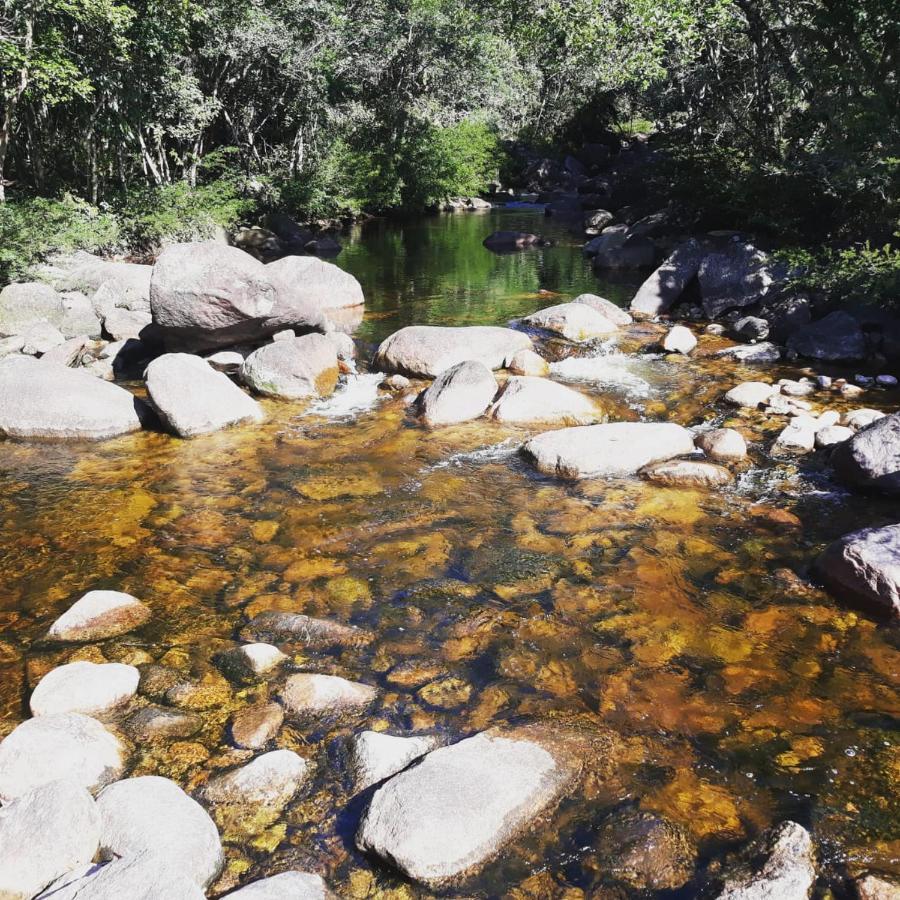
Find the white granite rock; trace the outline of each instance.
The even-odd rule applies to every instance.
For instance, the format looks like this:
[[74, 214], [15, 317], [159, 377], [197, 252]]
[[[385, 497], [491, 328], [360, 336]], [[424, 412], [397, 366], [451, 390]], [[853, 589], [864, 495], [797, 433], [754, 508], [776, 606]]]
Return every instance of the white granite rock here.
[[133, 666], [117, 663], [96, 664], [88, 661], [77, 661], [57, 667], [46, 674], [36, 686], [30, 699], [30, 708], [34, 717], [57, 713], [77, 712], [92, 716], [105, 714], [126, 703], [135, 695], [140, 677], [138, 670]]

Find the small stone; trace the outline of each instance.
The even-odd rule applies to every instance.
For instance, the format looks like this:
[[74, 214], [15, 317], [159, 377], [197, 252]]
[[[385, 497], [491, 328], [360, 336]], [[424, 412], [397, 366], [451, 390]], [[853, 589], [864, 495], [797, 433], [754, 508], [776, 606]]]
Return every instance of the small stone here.
[[851, 399], [857, 398], [864, 393], [864, 389], [856, 385], [849, 384], [845, 384], [840, 387], [840, 393], [843, 397]]
[[738, 462], [746, 458], [748, 451], [745, 439], [738, 431], [728, 428], [720, 428], [705, 432], [697, 436], [694, 444], [711, 459], [721, 462]]
[[815, 380], [818, 387], [823, 390], [828, 390], [832, 387], [833, 381], [831, 377], [823, 375], [818, 375]]
[[411, 384], [410, 379], [403, 375], [399, 374], [393, 374], [388, 376], [382, 381], [381, 386], [393, 392], [398, 392], [406, 390]]
[[741, 339], [753, 343], [763, 341], [768, 337], [770, 329], [769, 322], [765, 319], [753, 316], [748, 316], [738, 319], [733, 326], [734, 333]]
[[893, 388], [898, 386], [898, 379], [894, 376], [885, 374], [882, 374], [877, 376], [875, 380], [878, 385], [885, 388]]
[[275, 738], [282, 726], [284, 719], [284, 711], [277, 702], [244, 708], [235, 714], [230, 727], [230, 731], [232, 743], [238, 748], [255, 750], [264, 748], [269, 741]]
[[288, 715], [297, 716], [317, 716], [363, 710], [371, 704], [377, 695], [377, 689], [368, 685], [349, 681], [340, 677], [321, 674], [303, 674], [290, 675], [278, 697]]
[[296, 871], [289, 871], [254, 882], [224, 896], [221, 900], [331, 900], [334, 896], [320, 876], [313, 874]]
[[152, 742], [157, 740], [189, 738], [202, 729], [202, 720], [196, 715], [155, 706], [148, 706], [134, 714], [126, 724], [126, 731], [131, 738], [138, 742]]
[[550, 373], [549, 363], [533, 350], [524, 349], [516, 352], [509, 362], [507, 367], [510, 373], [514, 375], [542, 377], [547, 377]]
[[163, 701], [169, 691], [181, 684], [185, 684], [185, 675], [169, 667], [155, 664], [148, 664], [141, 667], [141, 671], [138, 692], [152, 700]]
[[218, 659], [218, 665], [225, 675], [234, 681], [241, 681], [259, 679], [279, 668], [288, 657], [275, 646], [271, 644], [259, 642], [239, 646], [222, 654]]
[[79, 600], [54, 622], [47, 634], [47, 640], [81, 642], [96, 641], [126, 633], [146, 623], [150, 617], [150, 609], [131, 595], [115, 591], [90, 591]]
[[216, 805], [249, 804], [281, 809], [297, 792], [308, 775], [309, 766], [306, 760], [290, 749], [279, 749], [262, 754], [248, 763], [228, 772], [210, 778], [202, 790], [202, 797], [208, 803]]
[[663, 341], [663, 348], [670, 353], [681, 353], [688, 356], [697, 346], [697, 340], [693, 333], [686, 326], [676, 325], [668, 332]]
[[816, 428], [810, 419], [798, 418], [792, 421], [781, 433], [776, 440], [775, 446], [781, 449], [794, 452], [805, 453], [812, 451], [815, 447], [816, 435]]
[[724, 334], [726, 330], [724, 325], [717, 323], [710, 323], [704, 328], [705, 333], [714, 336], [720, 336]]
[[641, 470], [641, 475], [650, 481], [669, 486], [680, 486], [710, 488], [729, 484], [732, 480], [732, 476], [728, 469], [711, 463], [689, 460], [674, 460], [654, 464]]
[[438, 743], [434, 736], [404, 737], [394, 736], [372, 731], [366, 731], [354, 737], [352, 744], [352, 765], [355, 777], [354, 791], [359, 792], [405, 769], [415, 760], [434, 749]]
[[770, 384], [759, 382], [746, 382], [736, 386], [726, 393], [725, 401], [733, 405], [745, 408], [756, 408], [769, 402], [773, 396], [777, 394], [778, 388]]
[[98, 847], [100, 832], [100, 815], [92, 798], [86, 789], [64, 781], [55, 781], [36, 788], [5, 804], [0, 811], [0, 896], [6, 900], [29, 900], [56, 879], [73, 869], [91, 862]]
[[6, 803], [42, 785], [62, 778], [92, 792], [120, 777], [124, 767], [124, 749], [119, 740], [94, 719], [79, 713], [60, 713], [33, 718], [18, 725], [0, 744], [0, 802]]
[[368, 639], [369, 633], [362, 629], [332, 621], [276, 610], [268, 610], [255, 615], [241, 633], [242, 639], [276, 643], [299, 644], [310, 649], [323, 649], [334, 646], [358, 646]]
[[142, 776], [117, 782], [103, 789], [97, 797], [97, 805], [101, 815], [100, 856], [104, 859], [132, 856], [148, 851], [165, 863], [165, 869], [182, 872], [202, 888], [208, 887], [221, 870], [224, 859], [218, 831], [206, 811], [171, 780], [156, 776]]
[[45, 675], [35, 688], [30, 699], [30, 709], [34, 716], [73, 712], [95, 715], [105, 714], [128, 702], [136, 693], [140, 675], [135, 667], [118, 663], [97, 664], [87, 661], [78, 661], [57, 667]]

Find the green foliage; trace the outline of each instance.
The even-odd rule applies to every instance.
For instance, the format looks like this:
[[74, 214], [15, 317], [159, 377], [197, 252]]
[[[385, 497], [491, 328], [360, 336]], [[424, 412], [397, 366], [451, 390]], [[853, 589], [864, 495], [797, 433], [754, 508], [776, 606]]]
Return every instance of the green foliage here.
[[27, 278], [29, 269], [52, 253], [82, 250], [93, 252], [111, 251], [120, 245], [121, 236], [117, 221], [113, 216], [67, 194], [60, 201], [40, 198], [0, 204], [0, 283]]
[[889, 244], [876, 248], [867, 242], [861, 246], [839, 249], [829, 249], [817, 254], [801, 249], [785, 250], [778, 255], [795, 271], [792, 281], [794, 287], [822, 294], [831, 302], [867, 304], [900, 307], [900, 250]]

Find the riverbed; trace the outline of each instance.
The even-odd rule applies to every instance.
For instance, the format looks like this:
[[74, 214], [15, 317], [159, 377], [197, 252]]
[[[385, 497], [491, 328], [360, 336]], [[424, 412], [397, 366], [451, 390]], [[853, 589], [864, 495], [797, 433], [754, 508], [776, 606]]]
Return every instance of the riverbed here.
[[[360, 375], [348, 377], [334, 397], [307, 407], [264, 400], [269, 422], [184, 441], [150, 431], [92, 446], [0, 443], [0, 737], [27, 717], [28, 690], [53, 666], [75, 659], [169, 665], [207, 688], [193, 708], [204, 724], [192, 738], [137, 745], [129, 774], [165, 774], [189, 790], [237, 760], [225, 727], [235, 710], [265, 700], [274, 686], [230, 684], [214, 665], [215, 653], [233, 646], [246, 619], [263, 610], [290, 610], [362, 626], [374, 634], [366, 646], [292, 657], [292, 670], [335, 674], [378, 687], [378, 700], [368, 716], [314, 728], [285, 725], [277, 741], [314, 763], [314, 777], [280, 817], [221, 824], [228, 860], [220, 889], [291, 867], [320, 872], [340, 897], [427, 897], [431, 894], [360, 854], [352, 845], [363, 802], [352, 796], [344, 746], [362, 728], [455, 740], [497, 724], [536, 720], [566, 723], [590, 733], [596, 752], [583, 788], [540, 827], [466, 885], [471, 897], [646, 896], [612, 878], [598, 837], [605, 822], [631, 808], [658, 813], [682, 828], [697, 848], [696, 877], [672, 897], [696, 897], [710, 863], [770, 825], [792, 818], [813, 831], [827, 872], [869, 863], [890, 870], [900, 867], [897, 722], [900, 649], [897, 630], [839, 603], [804, 580], [810, 563], [827, 542], [851, 530], [896, 522], [895, 503], [845, 491], [819, 458], [772, 457], [769, 447], [784, 423], [733, 410], [720, 401], [730, 386], [759, 377], [760, 369], [712, 357], [674, 358], [651, 351], [652, 333], [636, 326], [614, 339], [576, 349], [549, 341], [549, 358], [589, 357], [592, 362], [560, 368], [556, 377], [600, 400], [611, 420], [673, 421], [686, 426], [730, 424], [746, 433], [752, 449], [733, 486], [708, 490], [663, 487], [637, 479], [564, 483], [535, 474], [517, 452], [531, 431], [481, 420], [429, 431], [414, 421], [402, 396], [381, 390], [366, 365], [380, 339], [407, 324], [501, 324], [587, 291], [627, 305], [641, 278], [600, 281], [580, 252], [581, 237], [529, 208], [360, 225], [335, 262], [361, 280], [367, 312], [357, 336]], [[153, 609], [152, 622], [134, 634], [63, 651], [40, 642], [50, 623], [84, 592], [99, 587], [129, 592]], [[541, 231], [556, 243], [507, 256], [487, 252], [480, 242], [497, 228]], [[898, 408], [897, 391], [882, 391], [828, 408]], [[768, 367], [766, 377], [798, 377], [799, 364]]]

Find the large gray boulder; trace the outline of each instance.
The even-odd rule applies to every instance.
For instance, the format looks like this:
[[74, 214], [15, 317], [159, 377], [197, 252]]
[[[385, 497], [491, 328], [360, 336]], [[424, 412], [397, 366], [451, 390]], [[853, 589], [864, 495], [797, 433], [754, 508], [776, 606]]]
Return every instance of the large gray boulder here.
[[730, 309], [741, 308], [764, 301], [778, 284], [778, 275], [768, 256], [749, 242], [733, 241], [723, 248], [707, 254], [702, 260], [697, 275], [699, 282], [703, 308], [709, 318], [715, 318]]
[[76, 867], [90, 863], [98, 847], [100, 831], [100, 816], [92, 797], [85, 788], [63, 781], [55, 781], [32, 790], [0, 808], [0, 896], [6, 900], [30, 900], [53, 881]]
[[835, 311], [817, 321], [797, 329], [788, 338], [788, 348], [804, 357], [826, 361], [851, 361], [863, 359], [866, 354], [866, 344], [865, 337], [858, 321], [851, 314], [841, 311]]
[[262, 879], [225, 895], [222, 900], [331, 900], [334, 896], [320, 876], [314, 874], [297, 871], [289, 871], [277, 875]]
[[556, 333], [573, 342], [582, 342], [614, 334], [618, 329], [618, 325], [605, 315], [590, 305], [583, 303], [570, 302], [547, 307], [522, 319], [524, 325]]
[[567, 428], [543, 433], [524, 444], [523, 451], [538, 470], [546, 474], [569, 479], [622, 476], [635, 474], [645, 466], [690, 453], [695, 449], [691, 432], [675, 423], [614, 423]]
[[149, 608], [131, 595], [116, 591], [98, 590], [88, 592], [76, 602], [52, 624], [46, 636], [48, 640], [70, 642], [95, 641], [126, 633], [145, 623], [151, 616]]
[[96, 801], [101, 819], [100, 856], [106, 860], [149, 853], [156, 857], [160, 867], [182, 872], [201, 888], [208, 887], [221, 870], [224, 860], [219, 834], [213, 821], [202, 807], [171, 780], [156, 776], [142, 776], [117, 782], [101, 790]]
[[491, 403], [497, 391], [497, 383], [490, 369], [482, 363], [474, 360], [465, 360], [443, 371], [422, 394], [419, 403], [423, 421], [431, 426], [454, 424], [471, 420], [480, 417]]
[[698, 241], [692, 239], [676, 247], [675, 251], [647, 279], [641, 286], [631, 303], [631, 310], [633, 314], [643, 317], [653, 317], [666, 312], [677, 303], [688, 284], [697, 274], [705, 253]]
[[310, 334], [290, 339], [275, 341], [251, 353], [242, 364], [240, 376], [243, 383], [259, 394], [280, 399], [296, 400], [330, 396], [334, 391], [338, 378], [338, 358], [333, 344], [326, 336], [319, 334]]
[[865, 608], [894, 619], [900, 618], [900, 524], [867, 529], [848, 534], [829, 545], [816, 561], [814, 571], [819, 580], [839, 599], [846, 599]]
[[206, 894], [190, 877], [177, 868], [170, 867], [168, 860], [152, 852], [145, 852], [116, 858], [108, 862], [82, 866], [61, 877], [35, 900], [126, 900], [204, 900]]
[[809, 900], [816, 877], [814, 849], [810, 835], [802, 826], [790, 821], [784, 823], [765, 835], [748, 850], [749, 860], [725, 874], [724, 888], [716, 900]]
[[900, 495], [900, 412], [877, 419], [857, 433], [854, 437], [835, 448], [831, 460], [835, 470], [842, 479], [857, 487], [869, 489], [894, 496]]
[[25, 357], [8, 357], [0, 362], [0, 434], [11, 438], [51, 440], [101, 440], [139, 430], [141, 423], [138, 413], [140, 402], [127, 390], [96, 378], [86, 372]]
[[29, 326], [37, 322], [50, 322], [61, 313], [60, 296], [53, 288], [48, 285], [36, 282], [30, 283], [15, 283], [8, 285], [0, 291], [0, 336], [8, 336], [22, 333]]
[[261, 422], [265, 417], [259, 405], [222, 373], [216, 371], [201, 357], [183, 353], [170, 353], [157, 358], [146, 369], [147, 390], [165, 426], [176, 435], [186, 438], [216, 431], [229, 426], [247, 422]]
[[27, 720], [16, 727], [0, 744], [0, 802], [6, 803], [40, 786], [61, 779], [93, 791], [120, 777], [124, 766], [124, 748], [118, 739], [96, 720], [80, 713], [64, 713], [43, 716]]
[[376, 366], [384, 371], [398, 372], [416, 377], [435, 377], [452, 366], [467, 360], [476, 360], [493, 370], [500, 368], [520, 349], [532, 349], [532, 341], [524, 333], [507, 328], [492, 326], [468, 326], [458, 327], [436, 326], [408, 326], [392, 334], [379, 346], [375, 360]]
[[539, 377], [524, 376], [509, 378], [487, 414], [496, 421], [511, 424], [553, 423], [576, 425], [590, 424], [602, 418], [602, 410], [592, 399], [564, 385]]
[[92, 716], [102, 716], [128, 702], [136, 693], [140, 675], [135, 667], [120, 663], [96, 664], [90, 661], [80, 660], [56, 667], [42, 677], [34, 689], [29, 702], [32, 715], [37, 716], [61, 713], [77, 712]]
[[448, 886], [477, 871], [551, 808], [572, 785], [581, 770], [578, 761], [553, 742], [551, 736], [522, 727], [508, 732], [485, 732], [448, 747], [432, 751], [416, 766], [395, 776], [375, 792], [357, 832], [357, 845], [365, 852], [374, 853], [411, 878], [435, 890]]

